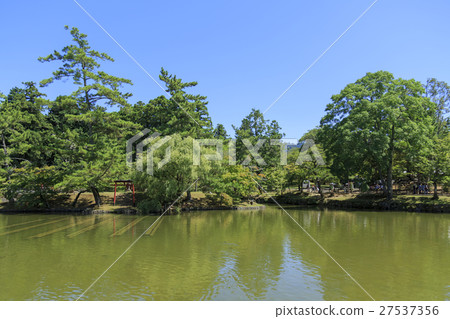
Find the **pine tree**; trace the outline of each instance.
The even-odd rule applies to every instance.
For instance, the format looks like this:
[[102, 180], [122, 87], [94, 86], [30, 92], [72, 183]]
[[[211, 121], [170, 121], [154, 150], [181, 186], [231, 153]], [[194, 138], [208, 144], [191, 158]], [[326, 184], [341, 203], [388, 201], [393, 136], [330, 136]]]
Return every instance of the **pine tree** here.
[[219, 139], [228, 139], [229, 137], [225, 128], [222, 124], [217, 124], [216, 128], [215, 128], [213, 133], [214, 137], [214, 138]]
[[[114, 62], [114, 59], [105, 53], [101, 53], [92, 49], [87, 40], [87, 35], [79, 32], [77, 28], [73, 27], [70, 32], [75, 43], [64, 47], [61, 52], [55, 51], [47, 56], [37, 58], [41, 62], [60, 61], [62, 64], [59, 69], [53, 72], [53, 76], [40, 82], [41, 86], [46, 86], [56, 80], [71, 78], [74, 84], [77, 88], [73, 95], [87, 111], [100, 107], [98, 102], [104, 101], [107, 106], [118, 105], [124, 106], [128, 105], [127, 100], [131, 95], [130, 93], [123, 93], [118, 90], [124, 84], [132, 84], [131, 80], [110, 75], [105, 72], [100, 70], [100, 61], [109, 61]], [[70, 28], [66, 25], [64, 29], [68, 30]]]
[[265, 165], [273, 166], [280, 163], [280, 146], [276, 145], [271, 145], [271, 140], [279, 140], [284, 136], [277, 121], [273, 120], [273, 121], [266, 120], [261, 112], [256, 109], [252, 109], [249, 115], [244, 118], [239, 127], [233, 126], [236, 137], [236, 155], [238, 164], [244, 162], [249, 155], [251, 159], [250, 163], [247, 164], [259, 166], [258, 162], [251, 156], [248, 148], [244, 145], [243, 140], [246, 139], [254, 146], [259, 142], [264, 141], [258, 152]]

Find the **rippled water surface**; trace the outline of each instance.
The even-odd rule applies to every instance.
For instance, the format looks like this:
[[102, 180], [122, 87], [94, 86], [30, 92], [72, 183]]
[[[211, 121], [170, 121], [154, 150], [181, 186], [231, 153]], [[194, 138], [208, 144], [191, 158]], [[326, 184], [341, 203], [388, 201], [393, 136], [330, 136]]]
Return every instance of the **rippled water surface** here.
[[[165, 216], [130, 249], [84, 296], [82, 300], [368, 300], [369, 296], [348, 277], [343, 270], [312, 241], [298, 225], [279, 209], [269, 207], [264, 210], [246, 211], [205, 211], [176, 216]], [[377, 300], [450, 300], [450, 215], [389, 212], [329, 211], [289, 209], [289, 213]], [[105, 215], [98, 216], [16, 215], [0, 215], [0, 300], [72, 300], [77, 298], [129, 245], [153, 223], [157, 217]]]

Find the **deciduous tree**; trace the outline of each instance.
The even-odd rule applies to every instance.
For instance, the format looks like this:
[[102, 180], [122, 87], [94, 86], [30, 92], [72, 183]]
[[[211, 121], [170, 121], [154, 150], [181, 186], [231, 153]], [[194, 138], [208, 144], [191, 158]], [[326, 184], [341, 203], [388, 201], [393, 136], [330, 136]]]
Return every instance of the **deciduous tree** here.
[[414, 80], [395, 79], [391, 73], [383, 71], [368, 73], [362, 78], [353, 83], [346, 86], [339, 94], [332, 96], [332, 102], [326, 106], [326, 114], [321, 121], [320, 141], [323, 145], [328, 157], [332, 162], [331, 169], [340, 177], [347, 177], [351, 174], [360, 174], [370, 179], [377, 175], [385, 182], [386, 195], [390, 199], [393, 195], [392, 183], [394, 158], [401, 151], [406, 154], [413, 154], [412, 150], [420, 149], [428, 145], [433, 122], [433, 117], [435, 106], [429, 99], [423, 96], [424, 90], [421, 84]]

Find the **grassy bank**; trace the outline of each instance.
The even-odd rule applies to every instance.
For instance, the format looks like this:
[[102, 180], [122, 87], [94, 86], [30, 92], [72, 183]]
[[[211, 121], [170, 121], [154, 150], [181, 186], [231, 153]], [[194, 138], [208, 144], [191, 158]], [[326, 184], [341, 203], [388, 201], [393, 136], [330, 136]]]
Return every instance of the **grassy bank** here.
[[[117, 193], [116, 202], [114, 206], [114, 192], [102, 192], [100, 194], [102, 201], [102, 205], [96, 207], [92, 193], [83, 193], [79, 196], [76, 207], [72, 205], [77, 195], [76, 193], [59, 195], [49, 202], [50, 208], [13, 205], [9, 204], [4, 198], [0, 205], [0, 211], [9, 212], [15, 211], [20, 212], [52, 211], [59, 212], [81, 212], [90, 213], [94, 212], [123, 213], [141, 213], [138, 207], [139, 202], [145, 200], [144, 194], [140, 193], [136, 193], [136, 206], [133, 206], [133, 200], [131, 192], [121, 193]], [[244, 200], [232, 203], [218, 202], [214, 194], [206, 194], [202, 192], [192, 192], [190, 201], [186, 199], [186, 193], [173, 208], [172, 211], [177, 212], [181, 211], [202, 210], [231, 209], [252, 209], [263, 208], [264, 205]]]
[[[264, 207], [264, 204], [273, 204], [271, 197], [275, 198], [281, 205], [310, 206], [320, 206], [333, 208], [348, 209], [390, 210], [401, 211], [441, 213], [450, 213], [450, 196], [440, 196], [439, 200], [433, 200], [431, 195], [395, 195], [393, 199], [389, 201], [380, 194], [369, 193], [361, 194], [328, 194], [322, 199], [318, 193], [307, 193], [289, 192], [279, 196], [274, 193], [263, 194], [256, 198], [257, 202], [244, 200], [237, 202], [218, 201], [216, 194], [206, 194], [202, 192], [192, 192], [190, 201], [186, 198], [186, 194], [173, 208], [172, 212], [225, 209], [255, 209]], [[61, 212], [83, 212], [87, 213], [98, 212], [127, 213], [135, 214], [140, 212], [138, 208], [134, 207], [131, 193], [117, 193], [116, 205], [114, 205], [114, 192], [101, 192], [103, 205], [96, 207], [91, 193], [85, 193], [81, 194], [75, 207], [72, 204], [77, 194], [65, 194], [57, 197], [50, 202], [50, 208], [34, 207], [11, 205], [4, 200], [0, 205], [0, 211], [18, 211], [22, 212], [39, 210]], [[136, 204], [145, 199], [143, 194], [136, 193]]]
[[308, 205], [329, 207], [333, 208], [354, 209], [389, 210], [417, 212], [446, 213], [450, 213], [450, 195], [442, 196], [437, 200], [433, 200], [431, 194], [427, 195], [394, 195], [393, 200], [388, 200], [381, 194], [368, 193], [362, 194], [335, 194], [331, 197], [329, 193], [322, 199], [319, 194], [313, 193], [299, 193], [293, 192], [280, 195], [270, 194], [265, 194], [260, 197], [258, 201], [262, 203], [273, 203], [271, 196], [275, 198], [281, 205], [291, 205], [308, 206]]

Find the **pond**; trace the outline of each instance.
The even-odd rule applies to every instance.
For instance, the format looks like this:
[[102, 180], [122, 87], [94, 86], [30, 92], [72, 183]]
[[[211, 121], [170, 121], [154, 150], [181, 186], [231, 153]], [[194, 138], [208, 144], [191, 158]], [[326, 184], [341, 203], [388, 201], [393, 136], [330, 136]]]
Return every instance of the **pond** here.
[[[263, 210], [207, 211], [162, 217], [80, 300], [370, 300], [369, 296], [288, 216], [275, 206]], [[304, 209], [288, 209], [288, 213], [315, 239], [375, 300], [450, 300], [450, 215], [391, 212], [349, 211]], [[22, 215], [0, 214], [0, 300], [75, 300], [124, 252], [126, 248], [159, 217], [114, 215], [77, 216], [30, 214]]]

